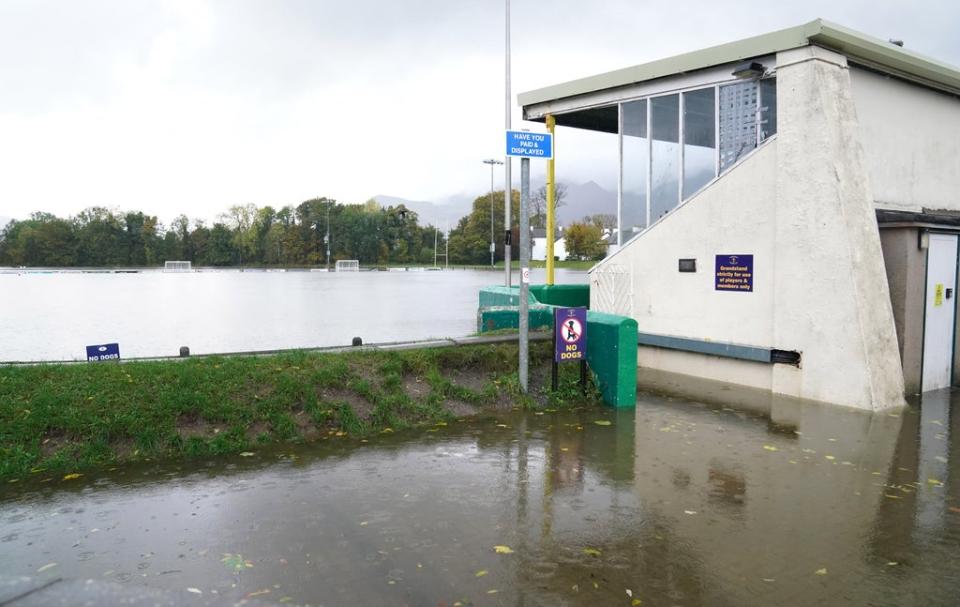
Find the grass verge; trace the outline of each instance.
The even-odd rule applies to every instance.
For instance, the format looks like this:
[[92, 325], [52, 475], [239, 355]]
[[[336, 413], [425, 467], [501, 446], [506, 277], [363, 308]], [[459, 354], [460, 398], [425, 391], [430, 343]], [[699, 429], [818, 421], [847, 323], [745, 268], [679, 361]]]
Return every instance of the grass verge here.
[[482, 413], [490, 409], [558, 407], [600, 402], [593, 388], [584, 395], [577, 385], [578, 365], [562, 365], [560, 391], [550, 394], [543, 386], [549, 382], [550, 343], [535, 343], [531, 345], [531, 393], [521, 395], [516, 368], [517, 346], [508, 344], [400, 351], [365, 351], [325, 354], [297, 352], [265, 357], [217, 357], [117, 364], [44, 365], [0, 368], [0, 478], [10, 479], [41, 471], [64, 472], [137, 459], [236, 453], [264, 443], [360, 437]]

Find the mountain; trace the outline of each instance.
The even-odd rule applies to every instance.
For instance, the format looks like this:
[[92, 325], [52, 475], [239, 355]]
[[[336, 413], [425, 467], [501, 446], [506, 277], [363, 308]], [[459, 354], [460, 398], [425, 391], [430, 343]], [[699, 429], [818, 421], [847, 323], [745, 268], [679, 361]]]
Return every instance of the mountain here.
[[[559, 225], [567, 225], [572, 222], [582, 220], [585, 216], [599, 214], [616, 215], [617, 193], [606, 189], [593, 181], [583, 183], [577, 184], [562, 182], [566, 187], [566, 194], [562, 206], [557, 209], [557, 220]], [[395, 206], [400, 204], [417, 213], [420, 226], [431, 224], [442, 229], [454, 228], [459, 220], [471, 212], [473, 197], [465, 194], [458, 194], [433, 202], [412, 200], [390, 195], [379, 195], [372, 197], [383, 206]], [[536, 192], [543, 184], [534, 182], [531, 186], [531, 192]]]
[[617, 196], [616, 191], [607, 190], [592, 180], [587, 182], [580, 184], [563, 183], [566, 187], [566, 194], [562, 205], [557, 210], [558, 224], [566, 225], [572, 222], [581, 220], [587, 215], [604, 214], [617, 215]]
[[455, 228], [461, 217], [469, 214], [472, 209], [472, 197], [463, 194], [446, 197], [436, 202], [410, 200], [395, 196], [385, 195], [379, 195], [372, 197], [383, 206], [394, 206], [402, 204], [407, 208], [417, 213], [420, 226], [433, 225], [443, 230]]

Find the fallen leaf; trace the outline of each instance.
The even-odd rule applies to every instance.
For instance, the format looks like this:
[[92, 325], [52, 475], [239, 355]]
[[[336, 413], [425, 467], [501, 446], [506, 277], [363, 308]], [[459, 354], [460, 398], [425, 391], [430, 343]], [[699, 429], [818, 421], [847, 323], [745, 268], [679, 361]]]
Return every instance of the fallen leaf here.
[[830, 455], [824, 455], [825, 459], [832, 461], [836, 459], [834, 456]]
[[593, 422], [597, 425], [606, 426], [610, 426], [611, 422], [607, 420], [597, 420]]
[[634, 607], [638, 606], [642, 604], [642, 602], [641, 600], [637, 598], [633, 598], [631, 602], [631, 605]]
[[505, 545], [495, 545], [494, 548], [495, 552], [499, 554], [510, 554], [514, 552], [511, 548]]
[[246, 568], [253, 568], [253, 564], [250, 560], [245, 560], [241, 554], [224, 553], [224, 556], [221, 560], [227, 567], [232, 568], [235, 572], [239, 572]]
[[242, 457], [249, 457], [254, 456], [254, 453], [253, 452], [245, 451], [238, 454]]
[[191, 593], [198, 594], [202, 594], [202, 590], [192, 587], [190, 587], [186, 589], [186, 590]]
[[898, 565], [898, 562], [892, 561], [886, 563], [888, 567], [889, 566], [894, 566]]
[[486, 570], [480, 570], [475, 573], [475, 577], [482, 577], [488, 574], [488, 571]]
[[697, 513], [697, 511], [691, 510], [684, 510], [684, 513], [688, 515], [696, 515]]
[[818, 569], [815, 573], [817, 575], [826, 575], [827, 573], [827, 568], [820, 568], [822, 569]]
[[494, 594], [498, 593], [498, 590], [496, 589], [491, 589], [487, 591], [487, 594]]
[[773, 452], [779, 451], [778, 450], [778, 448], [774, 446], [770, 445], [763, 445], [763, 449]]
[[272, 589], [266, 588], [262, 589], [248, 593], [244, 598], [250, 598], [265, 595], [270, 593]]
[[951, 512], [956, 513], [960, 513], [960, 507], [951, 506], [947, 509]]
[[775, 582], [775, 579], [771, 578], [763, 578], [762, 581], [765, 582], [770, 583]]
[[939, 486], [941, 486], [944, 484], [938, 479], [932, 478], [928, 478], [927, 481], [928, 484]]
[[75, 473], [70, 473], [72, 474], [68, 474], [63, 477], [63, 480], [73, 480], [81, 477], [82, 475], [83, 474]]
[[593, 548], [584, 548], [583, 553], [590, 556], [598, 557], [601, 555], [601, 551]]
[[632, 590], [630, 589], [625, 589], [625, 591], [628, 597], [632, 597], [633, 595]]
[[52, 562], [42, 566], [36, 570], [36, 573], [40, 573], [48, 570], [53, 568], [57, 566], [57, 562]]

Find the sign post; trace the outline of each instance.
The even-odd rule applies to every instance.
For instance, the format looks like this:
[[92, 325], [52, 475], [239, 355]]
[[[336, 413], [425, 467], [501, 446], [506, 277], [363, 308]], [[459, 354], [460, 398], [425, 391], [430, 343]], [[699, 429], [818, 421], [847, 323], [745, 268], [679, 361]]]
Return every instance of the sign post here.
[[86, 354], [88, 362], [95, 362], [111, 360], [120, 360], [119, 345], [117, 343], [103, 344], [86, 346]]
[[555, 308], [554, 313], [554, 330], [553, 334], [554, 350], [554, 358], [552, 368], [552, 390], [558, 390], [558, 363], [576, 361], [580, 363], [580, 381], [582, 387], [586, 387], [587, 322], [587, 308]]
[[[506, 130], [506, 153], [508, 157], [517, 156], [521, 157], [520, 212], [519, 222], [520, 248], [519, 256], [520, 266], [519, 304], [518, 314], [519, 344], [519, 363], [518, 374], [522, 393], [528, 393], [529, 341], [529, 308], [528, 299], [530, 276], [530, 256], [529, 205], [530, 192], [529, 183], [529, 158], [552, 158], [552, 134]], [[510, 269], [508, 265], [507, 271], [509, 276]], [[509, 225], [506, 231], [509, 235]]]

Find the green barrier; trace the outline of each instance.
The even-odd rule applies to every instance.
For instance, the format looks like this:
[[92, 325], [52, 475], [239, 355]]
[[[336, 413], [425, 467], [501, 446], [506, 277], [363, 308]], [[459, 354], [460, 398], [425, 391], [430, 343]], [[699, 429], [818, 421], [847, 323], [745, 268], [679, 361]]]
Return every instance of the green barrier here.
[[634, 407], [636, 402], [637, 384], [637, 350], [638, 327], [636, 319], [589, 310], [587, 320], [587, 334], [588, 344], [587, 359], [589, 367], [593, 373], [605, 403], [615, 407]]
[[[631, 318], [589, 310], [587, 319], [588, 341], [588, 362], [605, 403], [615, 407], [634, 407], [636, 400], [637, 347], [638, 329], [636, 321]], [[555, 307], [589, 307], [589, 285], [531, 285], [528, 298], [530, 330], [552, 329]], [[518, 329], [519, 287], [494, 286], [481, 289], [479, 295], [478, 329], [480, 333], [506, 329]]]

